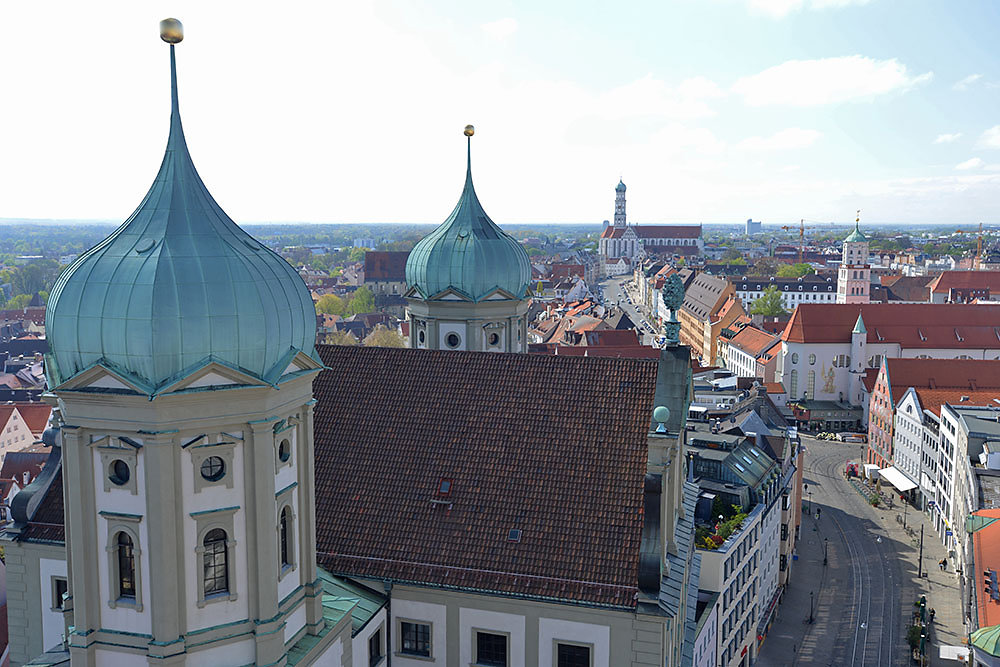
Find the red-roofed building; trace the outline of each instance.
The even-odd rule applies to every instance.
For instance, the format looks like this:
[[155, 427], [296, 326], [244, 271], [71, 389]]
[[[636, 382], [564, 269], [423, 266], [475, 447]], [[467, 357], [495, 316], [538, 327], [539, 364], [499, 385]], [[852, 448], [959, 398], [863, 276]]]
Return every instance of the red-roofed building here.
[[610, 224], [606, 221], [600, 237], [598, 250], [607, 275], [620, 275], [609, 271], [619, 269], [619, 259], [625, 260], [629, 267], [636, 261], [648, 254], [691, 256], [703, 254], [702, 225], [629, 225], [626, 221], [625, 185], [621, 181], [616, 188], [614, 223]]
[[726, 342], [724, 355], [726, 367], [741, 377], [750, 377], [759, 378], [764, 382], [773, 382], [776, 355], [771, 353], [775, 347], [780, 347], [780, 337], [776, 335], [748, 325], [741, 328]]
[[987, 301], [991, 299], [991, 295], [1000, 295], [1000, 271], [961, 271], [953, 270], [944, 272], [931, 281], [928, 287], [931, 303], [968, 303], [976, 301]]
[[405, 267], [409, 252], [403, 251], [366, 251], [364, 261], [364, 285], [370, 289], [374, 294], [391, 294], [402, 295], [406, 290]]
[[0, 404], [0, 458], [9, 452], [20, 450], [30, 446], [40, 438], [47, 425], [52, 407], [44, 403], [11, 403]]
[[867, 396], [861, 381], [866, 369], [877, 367], [880, 358], [985, 359], [1000, 359], [1000, 304], [914, 304], [870, 303], [866, 304], [801, 304], [797, 306], [782, 335], [781, 354], [777, 362], [776, 379], [784, 385], [790, 397], [843, 402], [854, 406], [863, 405]]

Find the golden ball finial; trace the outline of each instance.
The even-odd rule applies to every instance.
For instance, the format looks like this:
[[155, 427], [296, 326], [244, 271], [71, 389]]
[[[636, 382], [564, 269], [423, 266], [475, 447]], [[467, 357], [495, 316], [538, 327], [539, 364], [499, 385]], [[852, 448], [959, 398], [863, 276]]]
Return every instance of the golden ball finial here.
[[464, 135], [468, 137], [470, 137], [474, 135], [475, 129], [473, 125], [470, 124], [465, 126], [464, 131]]
[[160, 21], [160, 36], [163, 41], [172, 44], [177, 44], [183, 40], [183, 27], [181, 22], [174, 18], [168, 18]]

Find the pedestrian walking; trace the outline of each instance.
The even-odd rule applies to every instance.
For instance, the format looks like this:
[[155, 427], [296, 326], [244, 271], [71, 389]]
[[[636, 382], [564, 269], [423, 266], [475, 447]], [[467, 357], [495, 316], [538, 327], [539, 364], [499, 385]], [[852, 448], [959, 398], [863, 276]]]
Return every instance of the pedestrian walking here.
[[930, 611], [929, 616], [930, 614], [930, 622], [933, 622], [935, 617], [935, 613], [936, 613], [934, 608], [931, 608]]
[[938, 562], [939, 568], [942, 571], [946, 571], [946, 567], [947, 563], [946, 559], [942, 559]]

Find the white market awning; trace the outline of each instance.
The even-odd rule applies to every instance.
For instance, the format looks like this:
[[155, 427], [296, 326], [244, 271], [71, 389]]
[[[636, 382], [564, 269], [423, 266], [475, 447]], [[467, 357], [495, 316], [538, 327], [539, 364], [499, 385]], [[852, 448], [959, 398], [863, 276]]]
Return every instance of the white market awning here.
[[918, 486], [908, 478], [900, 471], [894, 467], [889, 467], [884, 469], [879, 470], [880, 475], [900, 492], [906, 492]]

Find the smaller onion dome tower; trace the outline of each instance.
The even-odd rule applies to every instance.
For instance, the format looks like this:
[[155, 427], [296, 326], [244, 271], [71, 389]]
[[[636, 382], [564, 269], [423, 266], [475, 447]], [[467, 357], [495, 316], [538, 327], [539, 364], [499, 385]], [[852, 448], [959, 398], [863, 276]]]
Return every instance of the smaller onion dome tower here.
[[467, 172], [463, 192], [453, 212], [439, 227], [418, 242], [409, 255], [406, 265], [408, 316], [410, 324], [410, 347], [423, 349], [470, 350], [497, 352], [521, 352], [526, 351], [528, 294], [531, 272], [530, 261], [524, 248], [490, 219], [477, 198], [471, 175], [471, 138], [474, 134], [473, 125], [467, 125], [464, 131], [467, 141]]
[[856, 227], [844, 241], [842, 261], [838, 274], [838, 284], [837, 303], [855, 304], [860, 303], [869, 303], [870, 297], [871, 268], [869, 262], [869, 241], [860, 230], [860, 211], [857, 211]]

